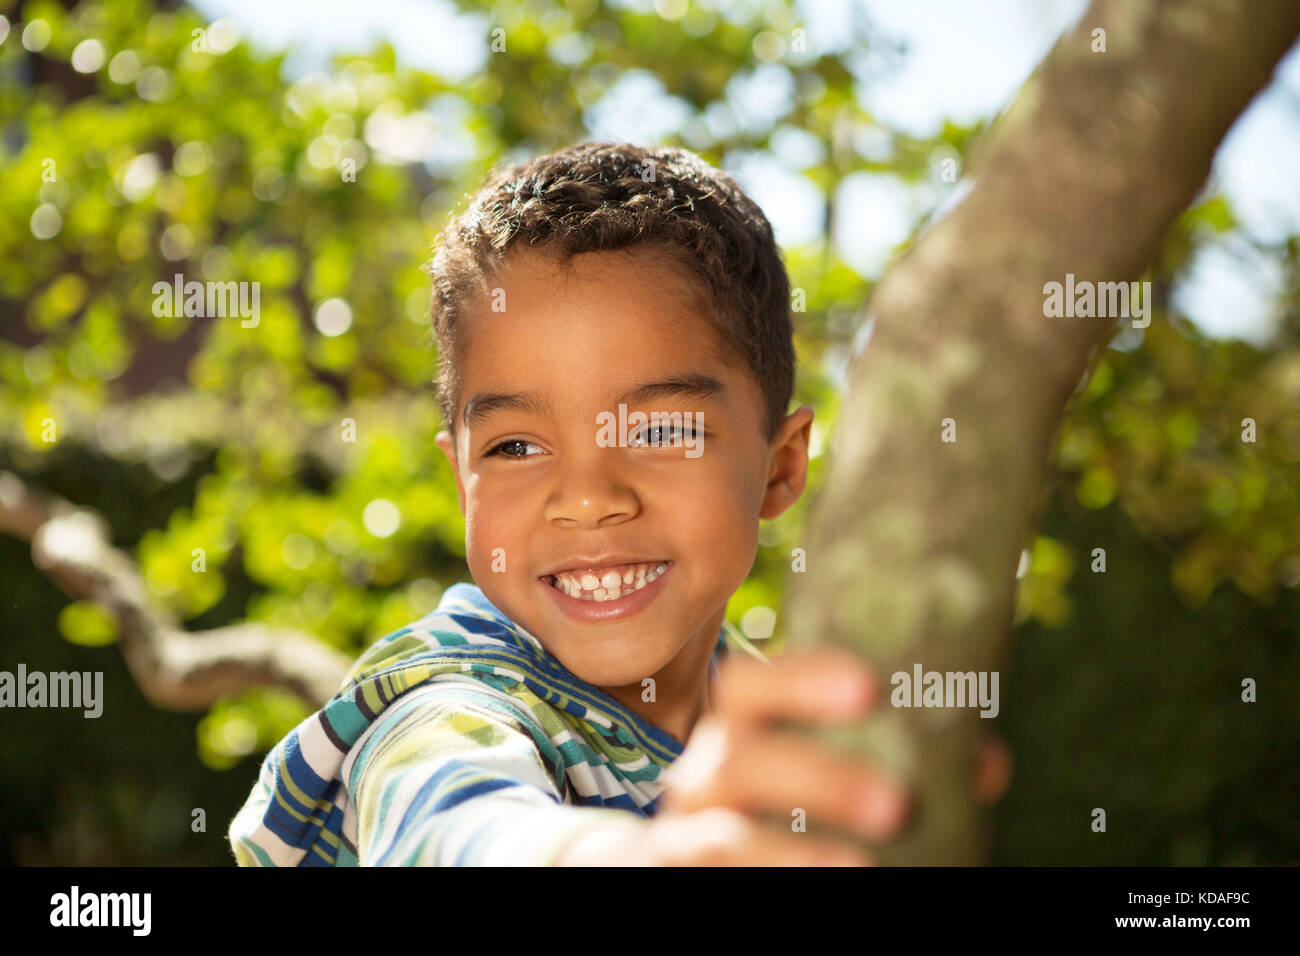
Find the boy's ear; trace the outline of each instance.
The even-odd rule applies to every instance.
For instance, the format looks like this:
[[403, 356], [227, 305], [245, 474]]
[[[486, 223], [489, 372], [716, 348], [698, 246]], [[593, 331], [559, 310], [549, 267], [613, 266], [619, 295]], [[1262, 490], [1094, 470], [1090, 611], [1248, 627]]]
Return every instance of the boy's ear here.
[[450, 463], [456, 481], [460, 511], [465, 515], [465, 495], [462, 481], [459, 470], [455, 443], [449, 431], [441, 430], [436, 434], [435, 441]]
[[786, 417], [770, 444], [770, 467], [759, 516], [767, 521], [776, 518], [798, 499], [806, 484], [809, 455], [810, 433], [814, 412], [810, 406], [802, 406]]

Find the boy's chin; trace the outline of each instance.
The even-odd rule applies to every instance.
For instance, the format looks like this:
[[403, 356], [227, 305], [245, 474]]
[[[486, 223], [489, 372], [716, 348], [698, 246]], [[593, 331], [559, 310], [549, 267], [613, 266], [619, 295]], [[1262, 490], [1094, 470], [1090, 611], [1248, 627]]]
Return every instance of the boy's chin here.
[[639, 694], [650, 692], [650, 685], [642, 686], [645, 679], [653, 676], [666, 664], [671, 654], [648, 655], [643, 659], [631, 658], [625, 649], [619, 649], [616, 659], [602, 660], [590, 655], [581, 655], [576, 660], [572, 654], [548, 648], [548, 652], [576, 677], [592, 686], [602, 688], [617, 688], [634, 687]]

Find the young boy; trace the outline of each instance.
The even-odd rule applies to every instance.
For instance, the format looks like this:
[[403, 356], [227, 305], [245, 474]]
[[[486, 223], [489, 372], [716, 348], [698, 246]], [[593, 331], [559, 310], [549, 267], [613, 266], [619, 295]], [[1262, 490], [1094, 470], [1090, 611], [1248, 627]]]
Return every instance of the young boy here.
[[792, 811], [878, 839], [897, 832], [906, 812], [906, 794], [870, 768], [767, 726], [775, 720], [848, 721], [868, 709], [879, 693], [864, 665], [842, 651], [782, 656], [770, 662], [725, 626], [727, 600], [751, 571], [760, 521], [780, 515], [804, 489], [812, 410], [787, 411], [794, 379], [788, 280], [768, 221], [732, 180], [685, 150], [585, 143], [496, 172], [445, 232], [432, 265], [440, 398], [447, 429], [436, 437], [455, 473], [473, 585], [455, 584], [430, 615], [380, 640], [359, 659], [338, 695], [266, 755], [257, 784], [228, 831], [241, 865], [689, 864], [866, 862], [844, 845], [790, 830]]

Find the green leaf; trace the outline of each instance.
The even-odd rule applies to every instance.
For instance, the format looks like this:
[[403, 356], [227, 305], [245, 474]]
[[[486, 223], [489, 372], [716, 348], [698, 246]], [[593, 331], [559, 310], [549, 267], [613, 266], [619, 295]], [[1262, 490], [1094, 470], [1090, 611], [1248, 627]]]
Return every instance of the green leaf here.
[[74, 602], [63, 608], [58, 617], [58, 627], [63, 637], [71, 643], [82, 646], [97, 647], [113, 644], [118, 640], [118, 627], [115, 619], [98, 605], [91, 602]]

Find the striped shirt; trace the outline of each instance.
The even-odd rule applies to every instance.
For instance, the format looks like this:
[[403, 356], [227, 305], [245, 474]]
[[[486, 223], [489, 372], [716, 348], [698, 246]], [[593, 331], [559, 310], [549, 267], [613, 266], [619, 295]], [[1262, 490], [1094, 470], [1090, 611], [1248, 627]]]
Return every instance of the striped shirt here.
[[[635, 825], [654, 815], [663, 786], [659, 774], [681, 754], [682, 744], [597, 688], [580, 680], [546, 652], [539, 641], [489, 602], [477, 586], [456, 583], [429, 615], [380, 639], [357, 660], [333, 699], [295, 728], [266, 755], [249, 798], [231, 822], [227, 836], [240, 866], [450, 865], [551, 865], [580, 832], [612, 823]], [[767, 660], [725, 621], [710, 663], [711, 674], [731, 648]]]

